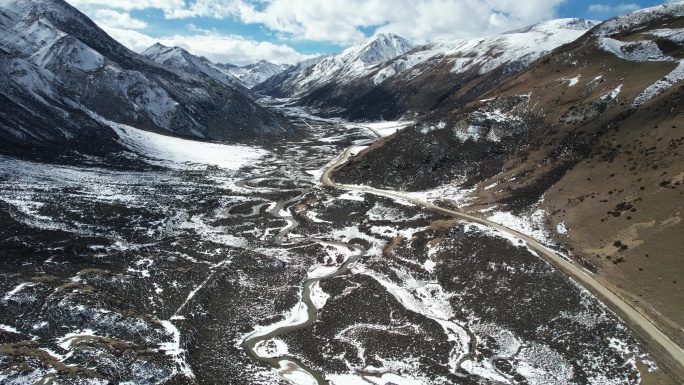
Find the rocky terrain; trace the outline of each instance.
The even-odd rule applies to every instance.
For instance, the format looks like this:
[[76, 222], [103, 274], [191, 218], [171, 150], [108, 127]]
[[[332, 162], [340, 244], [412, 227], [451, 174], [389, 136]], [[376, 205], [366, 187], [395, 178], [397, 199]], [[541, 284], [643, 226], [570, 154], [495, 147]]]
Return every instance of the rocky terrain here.
[[[400, 118], [410, 119], [443, 110], [449, 110], [478, 98], [525, 68], [545, 53], [563, 44], [573, 41], [597, 23], [581, 19], [560, 19], [531, 26], [525, 29], [478, 39], [440, 42], [421, 46], [404, 45], [407, 52], [386, 50], [380, 52], [376, 45], [385, 46], [387, 36], [378, 36], [375, 43], [362, 42], [346, 51], [309, 66], [295, 67], [255, 87], [256, 91], [269, 96], [296, 98], [298, 104], [315, 107], [322, 113], [338, 115], [357, 120], [390, 120]], [[352, 56], [357, 52], [366, 52], [378, 60], [360, 63]]]
[[[393, 34], [375, 36], [338, 54], [299, 63], [281, 72], [264, 62], [247, 70], [212, 63], [176, 47], [153, 46], [140, 56], [115, 42], [78, 11], [59, 0], [0, 0], [0, 138], [0, 346], [0, 383], [135, 384], [540, 384], [681, 384], [684, 376], [677, 354], [668, 354], [609, 299], [577, 282], [547, 256], [570, 263], [633, 306], [677, 344], [683, 346], [681, 204], [684, 166], [681, 154], [684, 95], [684, 2], [626, 14], [599, 24], [579, 19], [557, 20], [486, 38], [418, 47]], [[402, 117], [394, 122], [366, 120]], [[253, 103], [259, 93], [271, 95]]]
[[[372, 143], [373, 132], [337, 121], [312, 120], [296, 110], [285, 109], [306, 133], [306, 140], [289, 140], [272, 147], [197, 143], [153, 134], [130, 127], [119, 127], [117, 132], [138, 169], [114, 171], [97, 167], [47, 164], [3, 157], [0, 168], [2, 217], [7, 225], [2, 231], [0, 289], [0, 381], [11, 384], [53, 380], [65, 383], [132, 383], [351, 384], [367, 381], [437, 384], [446, 383], [597, 383], [634, 384], [664, 375], [617, 317], [589, 293], [544, 262], [520, 240], [482, 226], [461, 222], [421, 208], [370, 194], [347, 193], [319, 185], [321, 170], [347, 145]], [[242, 350], [250, 340], [263, 336], [250, 350]]]
[[461, 108], [435, 114], [421, 122], [371, 146], [337, 172], [336, 180], [407, 190], [444, 189], [447, 185], [461, 193], [440, 196], [467, 211], [477, 211], [486, 217], [505, 218], [504, 212], [530, 218], [543, 214], [538, 225], [550, 230], [556, 240], [570, 251], [572, 256], [659, 325], [674, 341], [684, 343], [681, 283], [683, 265], [681, 259], [681, 226], [683, 158], [678, 147], [682, 139], [682, 29], [684, 7], [679, 3], [636, 12], [602, 23], [574, 42], [557, 49], [497, 88]]
[[290, 68], [290, 65], [285, 64], [279, 65], [262, 60], [256, 63], [243, 66], [238, 66], [231, 64], [216, 63], [216, 65], [239, 80], [244, 86], [250, 89], [274, 76], [275, 76]]
[[0, 136], [6, 145], [0, 149], [4, 153], [32, 157], [67, 151], [98, 155], [116, 150], [115, 135], [102, 120], [111, 121], [149, 130], [202, 139], [219, 140], [292, 135], [293, 129], [285, 121], [220, 81], [205, 79], [201, 81], [178, 75], [172, 68], [166, 69], [127, 49], [107, 35], [85, 16], [61, 0], [22, 1], [4, 0], [0, 4], [0, 72], [0, 95], [3, 107], [0, 111]]

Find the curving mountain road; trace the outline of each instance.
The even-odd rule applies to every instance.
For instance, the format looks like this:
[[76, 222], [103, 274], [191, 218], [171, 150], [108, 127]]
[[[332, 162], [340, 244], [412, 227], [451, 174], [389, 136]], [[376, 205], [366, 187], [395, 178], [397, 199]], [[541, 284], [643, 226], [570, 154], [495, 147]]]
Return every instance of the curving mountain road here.
[[[325, 185], [335, 188], [376, 194], [392, 198], [404, 200], [443, 214], [488, 226], [515, 236], [527, 242], [528, 246], [542, 255], [544, 259], [566, 274], [574, 278], [586, 288], [598, 295], [609, 307], [619, 312], [637, 334], [650, 338], [658, 347], [659, 353], [666, 353], [672, 362], [678, 364], [678, 368], [669, 368], [673, 375], [680, 376], [684, 373], [684, 350], [674, 343], [648, 320], [627, 303], [580, 268], [562, 258], [554, 252], [533, 238], [512, 229], [479, 217], [448, 209], [394, 192], [369, 187], [338, 184], [330, 180], [330, 175], [333, 170], [348, 160], [352, 147], [348, 147], [337, 161], [323, 172], [321, 182]], [[663, 357], [656, 353], [662, 361]], [[640, 330], [635, 330], [635, 324]]]

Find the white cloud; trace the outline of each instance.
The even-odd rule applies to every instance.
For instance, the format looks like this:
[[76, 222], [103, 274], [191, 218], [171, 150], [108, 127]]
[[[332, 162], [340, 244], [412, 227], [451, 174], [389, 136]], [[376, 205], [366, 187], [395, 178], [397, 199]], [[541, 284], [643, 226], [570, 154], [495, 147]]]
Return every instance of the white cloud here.
[[165, 18], [166, 17], [170, 19], [177, 18], [208, 17], [222, 19], [235, 14], [235, 11], [239, 5], [240, 1], [236, 0], [197, 0], [191, 3], [190, 1], [188, 6], [164, 9]]
[[126, 10], [156, 8], [162, 10], [166, 18], [173, 19], [204, 17], [220, 19], [233, 18], [244, 23], [259, 24], [287, 39], [316, 41], [346, 44], [356, 42], [364, 37], [363, 29], [369, 28], [378, 32], [393, 32], [419, 42], [447, 38], [464, 38], [496, 33], [525, 26], [555, 17], [558, 6], [566, 0], [530, 0], [523, 2], [515, 2], [508, 0], [292, 0], [196, 0], [192, 1], [174, 0], [150, 0], [146, 1], [126, 0], [68, 0], [74, 5], [93, 6], [97, 5]]
[[114, 27], [102, 26], [100, 27], [113, 38], [128, 48], [137, 52], [141, 52], [158, 41], [159, 40], [139, 32], [138, 31], [122, 29]]
[[235, 0], [230, 2], [233, 8], [225, 9], [246, 23], [259, 23], [274, 31], [287, 34], [295, 39], [333, 42], [343, 44], [354, 42], [363, 38], [362, 28], [375, 28], [377, 32], [393, 32], [416, 41], [427, 41], [442, 38], [460, 38], [480, 36], [517, 28], [555, 17], [557, 8], [565, 0], [530, 0], [523, 2], [514, 2], [507, 0], [424, 0], [420, 1], [408, 0], [269, 0], [264, 8], [262, 0]]
[[66, 1], [75, 7], [80, 8], [97, 6], [102, 7], [127, 10], [158, 9], [166, 10], [181, 9], [185, 7], [185, 0], [147, 0], [143, 1], [137, 0], [68, 0]]
[[592, 13], [605, 14], [620, 14], [625, 13], [636, 10], [641, 9], [641, 8], [638, 4], [632, 3], [627, 4], [623, 3], [615, 6], [611, 6], [602, 4], [593, 4], [588, 7], [588, 11]]
[[242, 1], [235, 13], [242, 21], [250, 23], [261, 23], [272, 30], [290, 34], [296, 39], [334, 42], [344, 44], [354, 42], [364, 37], [361, 28], [374, 27], [377, 32], [393, 32], [415, 41], [425, 41], [443, 38], [464, 38], [496, 33], [533, 24], [537, 22], [555, 17], [557, 8], [565, 0], [530, 0], [521, 2], [506, 0], [350, 0], [271, 0], [262, 10], [258, 8], [259, 1], [254, 2]]
[[108, 9], [100, 9], [94, 12], [94, 21], [101, 26], [118, 27], [136, 29], [142, 29], [148, 27], [146, 22], [133, 18], [127, 13], [123, 13]]
[[[499, 33], [554, 18], [558, 8], [565, 0], [531, 0], [520, 2], [504, 0], [148, 0], [67, 0], [72, 4], [87, 12], [115, 38], [137, 51], [145, 48], [151, 40], [158, 40], [132, 30], [143, 24], [130, 25], [131, 21], [143, 22], [118, 11], [153, 9], [161, 10], [166, 19], [190, 19], [197, 27], [187, 36], [176, 35], [165, 39], [173, 44], [189, 48], [191, 52], [203, 55], [213, 60], [244, 63], [254, 58], [272, 60], [279, 62], [292, 62], [305, 57], [285, 44], [265, 43], [234, 36], [221, 35], [213, 31], [204, 31], [201, 18], [230, 19], [238, 23], [261, 25], [263, 33], [277, 36], [283, 41], [312, 41], [347, 45], [358, 42], [369, 33], [393, 32], [417, 43], [446, 39], [470, 38]], [[116, 9], [116, 13], [96, 17], [101, 8]], [[283, 55], [280, 59], [275, 54]]]
[[275, 44], [268, 42], [259, 42], [238, 36], [224, 35], [216, 33], [189, 35], [177, 35], [159, 38], [155, 38], [136, 31], [110, 27], [102, 28], [112, 37], [134, 51], [141, 52], [150, 46], [158, 42], [167, 46], [179, 46], [198, 56], [204, 56], [214, 62], [221, 63], [229, 63], [240, 65], [255, 63], [262, 59], [278, 64], [286, 63], [291, 64], [310, 58], [317, 55], [302, 55], [290, 47], [284, 44]]

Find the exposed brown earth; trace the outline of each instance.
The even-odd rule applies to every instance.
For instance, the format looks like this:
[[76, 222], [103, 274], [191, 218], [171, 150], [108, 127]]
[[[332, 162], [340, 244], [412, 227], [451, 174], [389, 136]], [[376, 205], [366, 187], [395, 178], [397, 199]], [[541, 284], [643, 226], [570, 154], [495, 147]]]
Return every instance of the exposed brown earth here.
[[[603, 279], [598, 279], [585, 273], [581, 266], [569, 263], [531, 237], [474, 215], [448, 209], [394, 192], [390, 192], [362, 186], [349, 186], [339, 185], [330, 180], [331, 171], [343, 164], [349, 156], [350, 149], [347, 149], [341, 158], [330, 168], [326, 170], [321, 179], [324, 184], [339, 188], [374, 193], [395, 198], [403, 199], [437, 212], [495, 228], [518, 237], [539, 253], [558, 270], [572, 277], [593, 293], [618, 314], [629, 324], [635, 334], [648, 349], [667, 374], [666, 376], [652, 375], [644, 368], [640, 371], [646, 371], [646, 379], [645, 384], [675, 384], [684, 375], [682, 363], [684, 359], [684, 352], [669, 339], [661, 333], [663, 329], [657, 321], [652, 319], [645, 319], [641, 310], [635, 309], [630, 300], [616, 296], [612, 283], [605, 284]], [[434, 229], [443, 229], [455, 225], [454, 221], [441, 220], [433, 222], [429, 228]], [[430, 242], [441, 242], [441, 237], [433, 238]], [[393, 250], [397, 247], [392, 245]]]
[[[668, 73], [675, 65], [667, 62], [641, 63], [628, 62], [597, 50], [590, 50], [585, 53], [594, 59], [591, 65], [577, 70], [569, 66], [556, 73], [557, 64], [543, 64], [518, 79], [507, 93], [516, 94], [524, 90], [525, 85], [537, 79], [530, 104], [538, 103], [536, 109], [550, 111], [547, 120], [559, 122], [556, 129], [564, 135], [586, 136], [600, 135], [596, 141], [587, 143], [591, 149], [589, 155], [569, 168], [563, 176], [548, 189], [541, 204], [552, 216], [550, 228], [554, 230], [558, 223], [565, 222], [570, 230], [567, 236], [559, 235], [559, 241], [566, 243], [576, 258], [583, 259], [596, 268], [599, 278], [654, 322], [679, 345], [684, 345], [684, 310], [681, 305], [684, 301], [684, 265], [681, 251], [684, 247], [681, 219], [684, 189], [682, 182], [684, 163], [681, 146], [684, 141], [684, 119], [681, 113], [684, 97], [683, 86], [674, 87], [667, 92], [642, 106], [626, 119], [620, 119], [620, 114], [628, 114], [631, 99], [647, 86]], [[505, 200], [510, 190], [533, 185], [558, 162], [572, 157], [571, 152], [539, 167], [551, 148], [558, 146], [561, 136], [552, 134], [539, 149], [530, 151], [527, 160], [513, 158], [504, 165], [504, 172], [480, 185], [484, 186], [500, 181], [495, 190], [482, 191], [480, 203], [486, 199]], [[602, 90], [611, 90], [623, 83], [618, 100], [588, 124], [576, 122], [591, 118], [591, 110], [572, 120], [570, 112], [579, 110], [592, 99], [582, 95], [592, 88], [591, 81], [598, 74], [603, 75]], [[582, 73], [579, 84], [570, 88], [559, 77], [570, 78]], [[567, 52], [566, 56], [577, 56], [577, 50]], [[594, 92], [596, 97], [602, 92]]]
[[[477, 187], [472, 205], [461, 210], [472, 211], [495, 207], [523, 214], [532, 208], [541, 207], [551, 215], [546, 226], [554, 233], [562, 221], [570, 231], [566, 234], [557, 234], [557, 241], [588, 269], [596, 273], [596, 279], [631, 305], [680, 346], [684, 346], [684, 270], [681, 214], [684, 201], [684, 118], [681, 113], [684, 102], [684, 85], [678, 84], [635, 109], [631, 103], [644, 89], [665, 76], [677, 66], [673, 61], [639, 62], [624, 60], [598, 48], [596, 37], [588, 34], [574, 43], [560, 48], [502, 86], [481, 97], [493, 100], [475, 101], [451, 112], [435, 114], [424, 124], [410, 128], [372, 146], [339, 170], [336, 177], [341, 182], [364, 183], [401, 189], [419, 190], [431, 187], [430, 174], [438, 184], [455, 183], [465, 187]], [[681, 58], [682, 48], [653, 37], [648, 31], [664, 26], [651, 25], [636, 32], [623, 32], [618, 38], [623, 41], [653, 40], [665, 55]], [[483, 126], [501, 139], [497, 142], [455, 139], [451, 131], [474, 124]], [[526, 126], [521, 130], [510, 122], [474, 121], [477, 111], [497, 109], [522, 120]], [[501, 108], [521, 95], [529, 95], [528, 101]], [[684, 20], [670, 20], [666, 28], [678, 28]], [[644, 383], [659, 383], [663, 380], [645, 376]], [[393, 154], [393, 163], [382, 160]], [[618, 89], [616, 98], [606, 97]], [[433, 129], [439, 123], [447, 129]]]

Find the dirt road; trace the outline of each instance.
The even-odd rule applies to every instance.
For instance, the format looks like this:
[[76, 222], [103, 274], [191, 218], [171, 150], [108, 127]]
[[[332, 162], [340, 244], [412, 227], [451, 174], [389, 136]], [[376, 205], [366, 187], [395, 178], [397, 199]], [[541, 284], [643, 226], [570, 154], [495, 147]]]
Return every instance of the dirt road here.
[[[527, 242], [528, 246], [536, 251], [559, 270], [571, 276], [586, 288], [596, 294], [612, 309], [618, 312], [628, 323], [636, 333], [649, 338], [659, 347], [657, 355], [667, 354], [672, 363], [680, 366], [676, 368], [669, 367], [675, 376], [681, 376], [684, 371], [684, 351], [637, 311], [607, 288], [598, 282], [584, 270], [574, 264], [567, 261], [531, 237], [496, 223], [471, 215], [448, 209], [391, 191], [387, 191], [364, 186], [354, 186], [337, 184], [330, 179], [331, 172], [340, 165], [346, 162], [350, 155], [352, 147], [348, 147], [338, 161], [324, 171], [320, 181], [325, 185], [340, 189], [372, 193], [406, 201], [416, 204], [437, 212], [494, 228], [515, 236]], [[642, 330], [635, 330], [635, 324]], [[665, 357], [660, 357], [662, 361]]]

